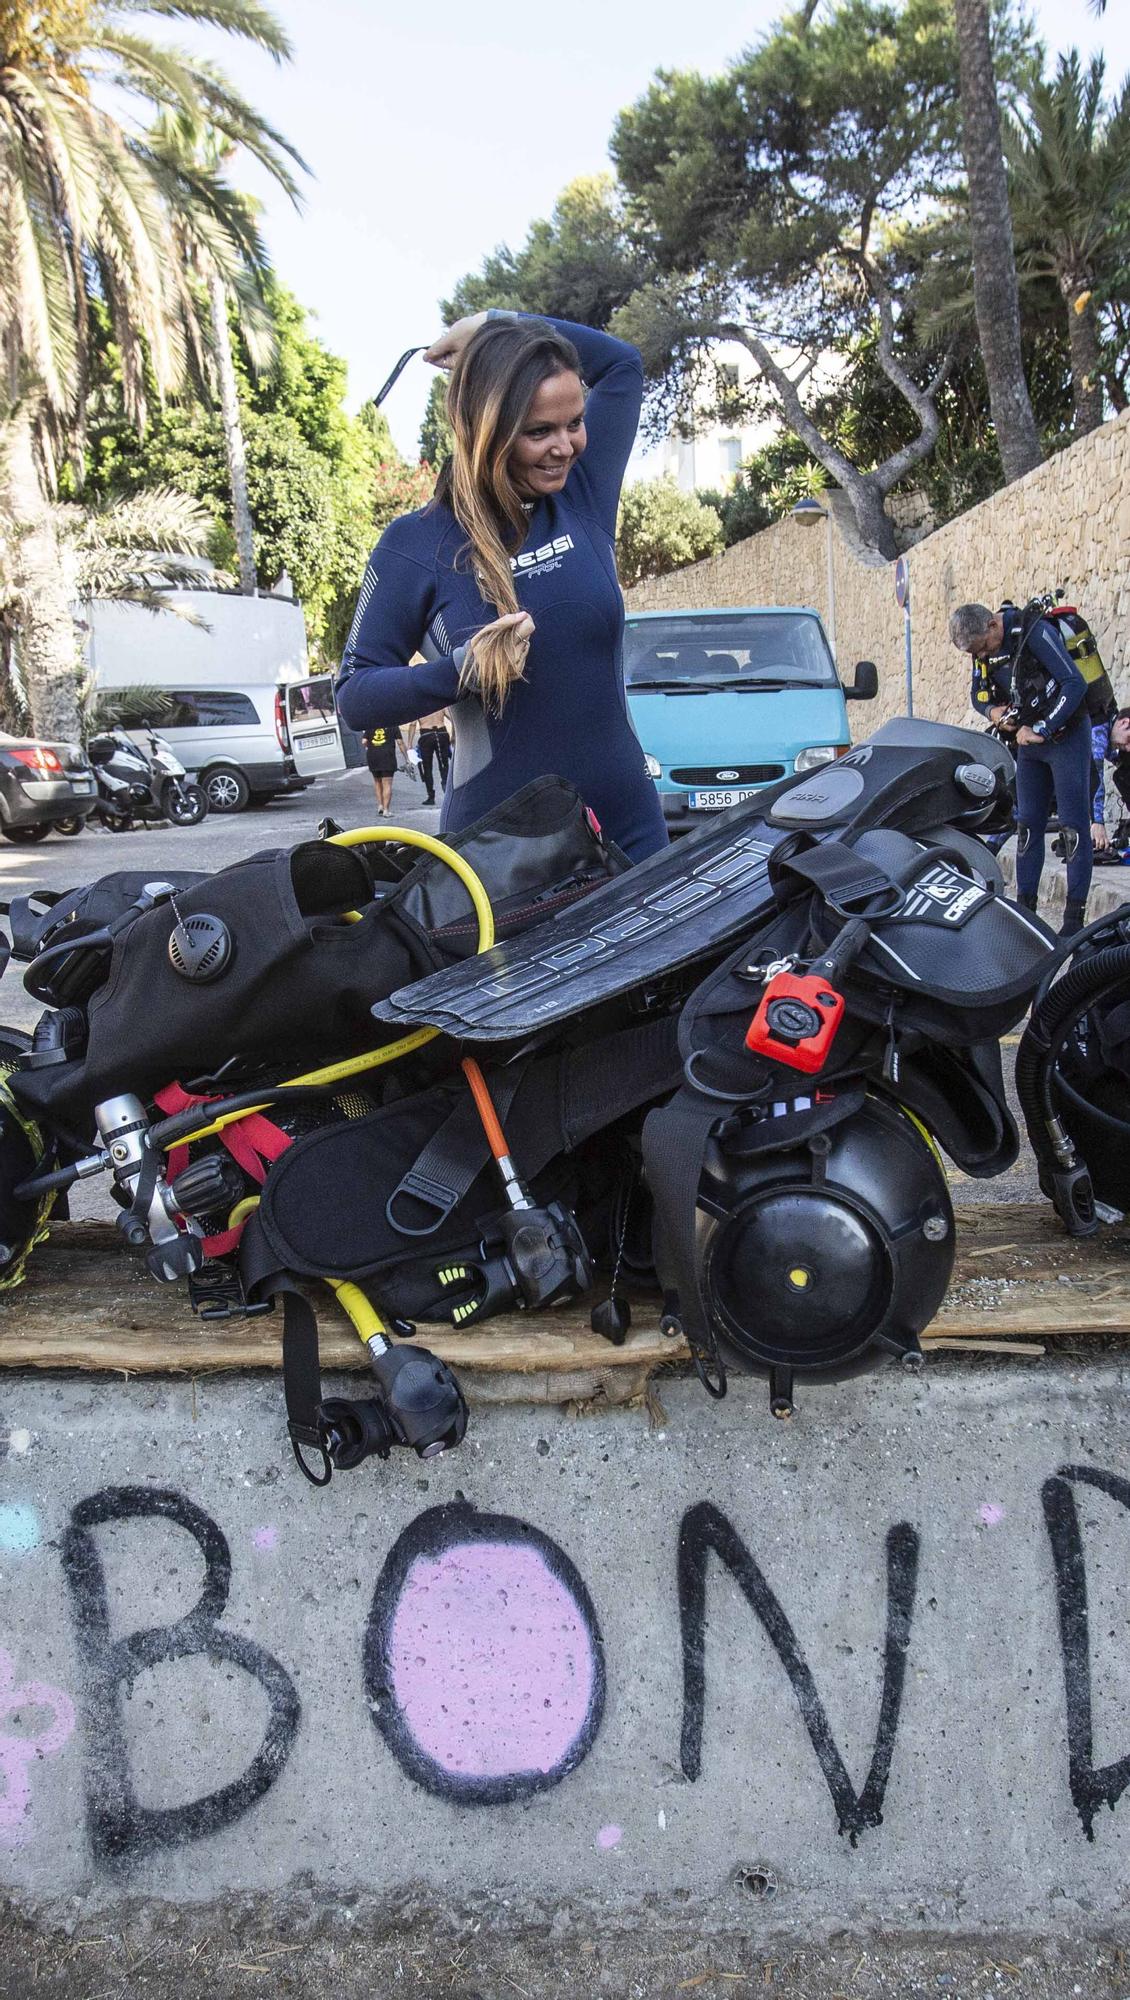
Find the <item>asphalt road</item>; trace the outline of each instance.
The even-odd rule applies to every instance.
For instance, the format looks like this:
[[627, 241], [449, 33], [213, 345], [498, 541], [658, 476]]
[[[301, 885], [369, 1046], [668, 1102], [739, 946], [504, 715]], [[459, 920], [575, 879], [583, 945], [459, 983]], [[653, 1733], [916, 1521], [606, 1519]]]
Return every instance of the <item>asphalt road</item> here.
[[[267, 848], [291, 845], [316, 836], [320, 821], [329, 816], [345, 829], [376, 823], [375, 787], [364, 768], [317, 780], [312, 789], [236, 814], [211, 814], [196, 828], [146, 827], [115, 835], [93, 825], [74, 838], [53, 833], [37, 845], [17, 846], [0, 839], [0, 903], [36, 890], [64, 891], [119, 869], [152, 870], [155, 877], [172, 870], [214, 871]], [[439, 810], [423, 805], [423, 786], [398, 773], [393, 786], [393, 819], [430, 833], [438, 830]], [[31, 1031], [42, 1010], [40, 1004], [24, 993], [17, 968], [9, 968], [0, 987], [0, 1022]]]
[[[53, 834], [33, 847], [17, 847], [0, 840], [0, 902], [37, 889], [65, 890], [117, 869], [191, 869], [214, 870], [268, 847], [291, 845], [316, 835], [320, 821], [328, 815], [345, 828], [375, 823], [375, 796], [369, 772], [362, 768], [319, 780], [309, 791], [234, 815], [210, 815], [198, 828], [151, 827], [120, 836], [95, 827], [72, 839]], [[1025, 1143], [1015, 1168], [992, 1182], [975, 1182], [951, 1169], [955, 1202], [1039, 1200], [1032, 1154]], [[438, 831], [439, 811], [423, 805], [423, 786], [398, 773], [393, 787], [393, 820], [430, 832]], [[0, 1023], [32, 1031], [41, 1011], [40, 1004], [24, 993], [17, 968], [11, 968], [0, 985]], [[1010, 1077], [1016, 1034], [1005, 1039], [1005, 1070]], [[74, 1212], [86, 1212], [80, 1199]]]

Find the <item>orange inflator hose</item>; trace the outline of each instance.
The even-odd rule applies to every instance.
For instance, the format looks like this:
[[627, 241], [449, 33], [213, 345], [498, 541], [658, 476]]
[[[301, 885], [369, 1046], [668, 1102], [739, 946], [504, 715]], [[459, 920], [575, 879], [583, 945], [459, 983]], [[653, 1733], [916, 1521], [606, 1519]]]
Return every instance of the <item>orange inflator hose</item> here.
[[509, 1157], [509, 1147], [499, 1121], [487, 1084], [480, 1067], [475, 1058], [465, 1057], [461, 1065], [473, 1095], [494, 1159], [498, 1161]]

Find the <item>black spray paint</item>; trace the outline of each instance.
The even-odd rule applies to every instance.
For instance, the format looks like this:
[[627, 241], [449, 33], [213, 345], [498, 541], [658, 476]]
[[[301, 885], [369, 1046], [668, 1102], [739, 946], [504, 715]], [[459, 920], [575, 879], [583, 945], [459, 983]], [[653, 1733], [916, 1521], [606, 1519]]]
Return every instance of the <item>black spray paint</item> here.
[[[76, 1506], [62, 1544], [61, 1559], [70, 1590], [79, 1648], [84, 1660], [83, 1718], [87, 1744], [86, 1775], [88, 1828], [95, 1858], [101, 1863], [134, 1860], [150, 1849], [180, 1845], [229, 1826], [270, 1789], [285, 1764], [296, 1737], [301, 1705], [293, 1682], [279, 1662], [255, 1642], [220, 1626], [231, 1586], [230, 1548], [219, 1527], [205, 1512], [176, 1491], [125, 1487], [104, 1489]], [[141, 1806], [132, 1782], [122, 1702], [141, 1672], [164, 1662], [198, 1655], [213, 1664], [232, 1664], [256, 1680], [268, 1696], [269, 1720], [260, 1749], [242, 1774], [229, 1784], [186, 1805], [157, 1809]], [[148, 1518], [168, 1520], [194, 1538], [205, 1560], [205, 1581], [194, 1609], [174, 1623], [111, 1639], [105, 1576], [93, 1530], [104, 1524]]]
[[1130, 1482], [1112, 1473], [1091, 1467], [1066, 1466], [1042, 1485], [1042, 1502], [1054, 1562], [1061, 1645], [1064, 1666], [1070, 1793], [1089, 1840], [1094, 1840], [1094, 1817], [1104, 1802], [1112, 1811], [1130, 1781], [1130, 1754], [1099, 1768], [1093, 1763], [1093, 1713], [1086, 1563], [1073, 1484], [1088, 1484], [1130, 1509]]
[[910, 1523], [895, 1524], [887, 1534], [887, 1623], [881, 1697], [874, 1750], [862, 1792], [856, 1793], [836, 1744], [812, 1674], [787, 1615], [750, 1552], [725, 1515], [709, 1502], [690, 1507], [681, 1524], [678, 1553], [678, 1584], [682, 1639], [684, 1689], [681, 1760], [684, 1775], [694, 1782], [700, 1775], [705, 1696], [706, 1585], [709, 1554], [713, 1552], [736, 1580], [784, 1666], [837, 1811], [839, 1832], [847, 1832], [853, 1846], [862, 1830], [880, 1825], [901, 1707], [918, 1570], [919, 1536]]

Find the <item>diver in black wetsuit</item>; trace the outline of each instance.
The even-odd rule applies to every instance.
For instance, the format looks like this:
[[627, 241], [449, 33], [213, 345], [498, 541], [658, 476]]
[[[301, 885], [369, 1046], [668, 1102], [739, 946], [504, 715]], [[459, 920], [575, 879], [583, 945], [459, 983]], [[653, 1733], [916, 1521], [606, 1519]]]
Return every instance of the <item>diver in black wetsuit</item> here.
[[[974, 656], [972, 704], [1003, 733], [1013, 732], [1017, 755], [1017, 901], [1035, 910], [1044, 860], [1045, 833], [1054, 797], [1062, 830], [1067, 870], [1067, 900], [1060, 934], [1068, 937], [1083, 927], [1092, 869], [1091, 802], [1091, 740], [1085, 704], [1086, 685], [1050, 619], [1024, 615], [1016, 606], [1006, 605], [996, 614], [981, 604], [966, 604], [950, 615], [950, 637], [957, 648]], [[1007, 702], [991, 698], [1002, 689], [1003, 675], [997, 656], [1004, 654], [1012, 661]], [[983, 663], [996, 659], [995, 675], [978, 673]]]

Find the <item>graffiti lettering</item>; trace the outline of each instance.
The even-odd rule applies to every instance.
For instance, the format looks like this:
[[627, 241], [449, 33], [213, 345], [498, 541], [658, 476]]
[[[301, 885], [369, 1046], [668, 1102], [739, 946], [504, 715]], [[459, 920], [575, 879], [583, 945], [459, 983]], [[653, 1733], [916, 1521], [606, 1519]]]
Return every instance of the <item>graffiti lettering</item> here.
[[1073, 1484], [1090, 1485], [1130, 1509], [1130, 1481], [1094, 1467], [1066, 1466], [1042, 1485], [1042, 1502], [1055, 1571], [1059, 1625], [1064, 1669], [1070, 1792], [1089, 1841], [1094, 1839], [1094, 1819], [1099, 1806], [1105, 1803], [1112, 1811], [1130, 1781], [1130, 1754], [1098, 1768], [1093, 1763], [1093, 1721], [1090, 1642], [1086, 1563]]
[[365, 1687], [374, 1722], [403, 1769], [428, 1791], [463, 1804], [513, 1802], [555, 1785], [585, 1758], [599, 1730], [605, 1697], [603, 1645], [590, 1595], [574, 1566], [556, 1543], [524, 1521], [455, 1504], [426, 1511], [397, 1539], [378, 1580], [364, 1642]]
[[[74, 1507], [60, 1548], [80, 1657], [87, 1824], [96, 1865], [116, 1867], [229, 1828], [270, 1791], [294, 1747], [301, 1710], [295, 1685], [285, 1667], [258, 1643], [224, 1626], [232, 1577], [229, 1544], [211, 1516], [175, 1490], [122, 1487], [97, 1492]], [[425, 1792], [458, 1806], [519, 1802], [558, 1784], [586, 1759], [602, 1727], [606, 1689], [604, 1644], [590, 1590], [560, 1545], [525, 1519], [480, 1512], [462, 1500], [417, 1515], [394, 1542], [377, 1580], [363, 1638], [361, 1684], [376, 1730], [402, 1772]], [[691, 1783], [701, 1780], [706, 1709], [707, 1595], [712, 1556], [737, 1586], [781, 1663], [833, 1804], [839, 1829], [855, 1845], [862, 1831], [881, 1826], [901, 1717], [920, 1561], [920, 1535], [908, 1521], [894, 1523], [885, 1537], [885, 1633], [876, 1727], [866, 1777], [857, 1791], [835, 1738], [812, 1668], [783, 1604], [731, 1520], [715, 1504], [689, 1507], [679, 1525], [676, 1568], [682, 1667], [681, 1769]], [[248, 1675], [266, 1697], [269, 1719], [239, 1777], [185, 1804], [149, 1806], [130, 1754], [129, 1729], [145, 1704], [128, 1700], [145, 1670], [193, 1660]], [[1089, 1583], [1077, 1492], [1089, 1486], [1130, 1511], [1130, 1481], [1102, 1469], [1067, 1465], [1042, 1484], [1042, 1503], [1052, 1556], [1065, 1686], [1070, 1796], [1089, 1840], [1100, 1805], [1115, 1806], [1130, 1785], [1130, 1755], [1095, 1764]], [[158, 1522], [185, 1532], [204, 1561], [199, 1596], [184, 1616], [113, 1637], [103, 1531], [116, 1523]], [[74, 1729], [74, 1707], [63, 1689], [19, 1675], [11, 1657], [0, 1651], [0, 1844], [19, 1844], [31, 1829], [36, 1762], [58, 1754]], [[11, 1502], [5, 1533], [22, 1566], [45, 1545], [28, 1509]], [[248, 1534], [257, 1559], [281, 1561], [279, 1531], [272, 1522]], [[980, 1504], [983, 1526], [1001, 1529], [1006, 1507], [996, 1500]], [[611, 1852], [625, 1837], [611, 1822], [596, 1835], [597, 1847]]]
[[[74, 1507], [60, 1553], [71, 1596], [77, 1639], [86, 1666], [82, 1710], [87, 1749], [86, 1789], [88, 1829], [97, 1860], [117, 1862], [152, 1848], [179, 1845], [232, 1824], [271, 1787], [285, 1764], [296, 1737], [300, 1707], [294, 1683], [279, 1662], [260, 1646], [220, 1625], [231, 1588], [230, 1546], [214, 1520], [176, 1491], [127, 1487], [106, 1489]], [[230, 1663], [254, 1678], [267, 1694], [270, 1719], [257, 1753], [237, 1780], [182, 1807], [153, 1809], [141, 1805], [132, 1781], [121, 1702], [142, 1672], [161, 1663], [199, 1655], [211, 1663]], [[187, 1615], [169, 1625], [136, 1631], [112, 1641], [105, 1576], [93, 1530], [104, 1524], [150, 1518], [168, 1520], [194, 1538], [205, 1560], [205, 1581], [198, 1601]]]
[[33, 1764], [60, 1751], [73, 1731], [75, 1718], [72, 1702], [64, 1690], [33, 1679], [17, 1686], [12, 1656], [0, 1649], [0, 1722], [5, 1723], [30, 1709], [50, 1716], [50, 1721], [33, 1734], [0, 1732], [0, 1843], [17, 1847], [27, 1835], [31, 1798], [30, 1770]]
[[681, 1752], [682, 1772], [693, 1781], [700, 1777], [705, 1688], [706, 1585], [708, 1556], [712, 1550], [733, 1576], [762, 1625], [786, 1671], [836, 1809], [840, 1833], [847, 1832], [853, 1846], [864, 1828], [880, 1826], [902, 1700], [919, 1559], [919, 1536], [909, 1523], [896, 1524], [887, 1535], [887, 1631], [877, 1733], [869, 1770], [862, 1790], [856, 1794], [834, 1738], [815, 1681], [788, 1617], [746, 1545], [722, 1512], [706, 1501], [689, 1509], [682, 1520], [678, 1553], [678, 1582], [682, 1635], [684, 1696]]

